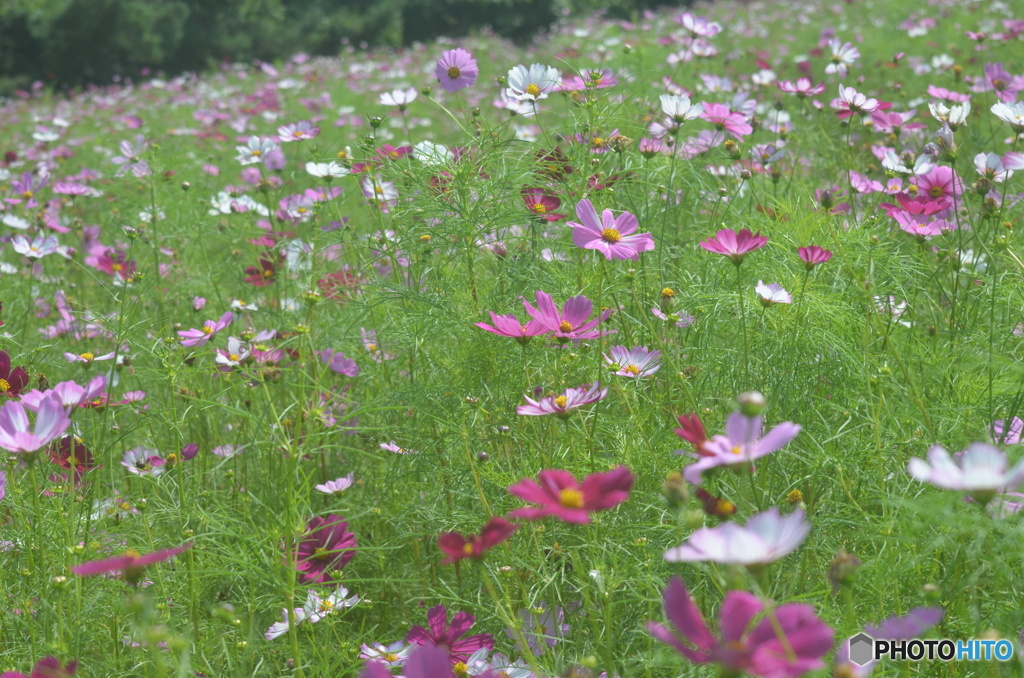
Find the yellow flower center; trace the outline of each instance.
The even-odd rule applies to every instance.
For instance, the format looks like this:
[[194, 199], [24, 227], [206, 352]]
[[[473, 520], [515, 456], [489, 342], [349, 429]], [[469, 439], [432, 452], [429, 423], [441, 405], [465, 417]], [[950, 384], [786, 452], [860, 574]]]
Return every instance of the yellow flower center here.
[[546, 213], [547, 209], [542, 203], [536, 203], [531, 206], [531, 208], [535, 213], [542, 214]]
[[307, 212], [308, 210], [309, 209], [305, 207], [301, 207], [297, 209], [297, 211], [298, 213], [303, 214]]
[[167, 464], [172, 465], [176, 463], [178, 459], [176, 453], [171, 453], [166, 456], [165, 460]]
[[263, 277], [268, 278], [273, 276], [274, 275], [274, 271], [270, 269], [264, 269], [262, 273]]
[[392, 150], [389, 154], [393, 159], [397, 159], [399, 156], [399, 152], [396, 150]]
[[89, 352], [84, 352], [86, 353], [79, 354], [79, 357], [88, 362], [91, 362], [95, 357], [93, 353]]
[[382, 655], [382, 659], [387, 662], [392, 663], [398, 661], [398, 656], [393, 653], [387, 653]]
[[614, 244], [619, 242], [622, 237], [620, 233], [615, 229], [611, 228], [607, 228], [602, 231], [601, 239], [606, 242]]
[[792, 504], [797, 504], [803, 501], [803, 496], [801, 491], [797, 489], [794, 489], [787, 494], [786, 499], [787, 503]]
[[931, 187], [929, 191], [929, 195], [934, 199], [936, 199], [942, 196], [944, 192], [942, 186], [936, 185]]
[[379, 186], [374, 186], [374, 191], [379, 195], [383, 195], [384, 191], [383, 187], [378, 185]]
[[366, 349], [370, 352], [376, 352], [378, 348], [376, 344], [370, 343], [366, 344]]
[[540, 94], [540, 88], [535, 84], [531, 83], [524, 90], [526, 94], [536, 97]]
[[633, 364], [628, 364], [624, 369], [624, 371], [634, 376], [639, 375], [640, 369], [637, 365]]
[[237, 354], [229, 354], [228, 359], [233, 362], [239, 362], [241, 357]]
[[569, 322], [564, 320], [559, 323], [559, 331], [563, 333], [567, 333], [573, 331], [573, 325]]
[[31, 199], [33, 196], [33, 192], [28, 190], [27, 190], [23, 192], [23, 198], [27, 199]]
[[319, 607], [320, 612], [328, 612], [332, 610], [335, 604], [330, 600], [321, 600]]
[[556, 405], [560, 408], [565, 408], [568, 400], [566, 396], [562, 395], [555, 398], [554, 401]]
[[463, 676], [468, 674], [468, 669], [467, 665], [463, 662], [457, 662], [452, 668], [454, 673], [459, 676]]
[[676, 296], [674, 291], [670, 288], [666, 287], [661, 292], [661, 298], [673, 298]]
[[344, 150], [338, 152], [336, 156], [338, 160], [339, 159], [346, 159], [350, 156], [348, 156], [348, 152]]
[[731, 501], [724, 499], [719, 499], [716, 503], [716, 509], [719, 513], [724, 514], [730, 514], [734, 513], [736, 509], [735, 505]]
[[584, 503], [584, 498], [583, 494], [580, 490], [569, 488], [567, 488], [560, 491], [559, 498], [560, 505], [566, 508], [578, 509], [583, 507]]
[[917, 185], [911, 185], [906, 188], [908, 194], [915, 197], [918, 192], [918, 188]]
[[10, 388], [11, 386], [9, 382], [3, 379], [0, 379], [0, 391], [7, 392]]
[[460, 68], [453, 66], [448, 69], [447, 73], [449, 78], [454, 79], [458, 78], [461, 74]]
[[329, 559], [330, 555], [328, 551], [322, 547], [317, 547], [314, 552], [312, 557], [317, 560], [323, 561]]
[[303, 133], [299, 130], [295, 130], [293, 133], [293, 137], [295, 138], [299, 138], [301, 137]]
[[251, 151], [251, 155], [257, 157], [261, 156], [262, 154], [261, 150], [256, 149]]
[[212, 335], [214, 331], [213, 327], [209, 326], [204, 326], [202, 329], [203, 334], [206, 335]]
[[114, 263], [111, 265], [111, 269], [116, 272], [121, 272], [123, 269], [123, 265], [119, 263]]
[[592, 139], [591, 144], [593, 147], [598, 148], [604, 147], [605, 143], [605, 139], [600, 137], [596, 137]]
[[474, 547], [473, 549], [473, 544], [469, 542], [467, 542], [463, 547], [463, 553], [467, 555], [471, 555], [473, 553]]
[[124, 555], [133, 558], [138, 558], [142, 555], [137, 550], [130, 548], [126, 550]]
[[734, 446], [730, 448], [730, 452], [735, 455], [737, 455], [737, 456], [742, 454], [742, 450], [741, 446]]

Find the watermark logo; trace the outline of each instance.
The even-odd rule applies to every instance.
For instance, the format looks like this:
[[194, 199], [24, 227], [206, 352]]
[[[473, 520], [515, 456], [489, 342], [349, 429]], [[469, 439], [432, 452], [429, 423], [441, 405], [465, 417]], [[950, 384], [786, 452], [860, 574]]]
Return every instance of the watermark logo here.
[[871, 662], [885, 658], [916, 661], [937, 659], [943, 661], [963, 660], [974, 661], [992, 660], [1007, 661], [1014, 655], [1014, 646], [1010, 641], [1003, 639], [999, 640], [903, 639], [875, 639], [865, 633], [859, 633], [848, 640], [849, 657], [851, 662], [859, 666], [864, 666]]

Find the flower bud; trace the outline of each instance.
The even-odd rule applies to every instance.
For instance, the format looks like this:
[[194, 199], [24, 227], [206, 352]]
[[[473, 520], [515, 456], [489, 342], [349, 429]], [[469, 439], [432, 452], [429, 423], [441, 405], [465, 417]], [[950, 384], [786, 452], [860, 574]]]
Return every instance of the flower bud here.
[[763, 411], [766, 405], [765, 397], [760, 393], [756, 391], [750, 391], [739, 394], [738, 401], [740, 411], [744, 416], [753, 417], [760, 415]]

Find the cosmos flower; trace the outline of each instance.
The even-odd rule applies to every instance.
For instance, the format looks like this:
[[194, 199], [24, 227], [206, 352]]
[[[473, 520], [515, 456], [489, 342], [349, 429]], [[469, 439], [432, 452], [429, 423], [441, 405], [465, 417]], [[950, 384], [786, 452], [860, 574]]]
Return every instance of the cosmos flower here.
[[[403, 665], [411, 651], [418, 646], [408, 644], [404, 641], [397, 641], [389, 645], [385, 645], [379, 642], [361, 645], [359, 657], [363, 659], [371, 660], [385, 664], [389, 668], [399, 668]], [[447, 656], [445, 659], [445, 668], [447, 668]]]
[[475, 83], [479, 73], [478, 64], [469, 52], [461, 48], [445, 51], [438, 60], [435, 70], [436, 77], [442, 88], [449, 93], [454, 93]]
[[357, 544], [355, 535], [347, 530], [348, 525], [346, 520], [338, 514], [330, 514], [325, 517], [313, 517], [307, 524], [307, 532], [298, 543], [295, 556], [302, 581], [306, 583], [332, 583], [332, 572], [343, 569], [355, 555]]
[[[447, 611], [445, 605], [439, 605], [430, 609], [427, 613], [428, 628], [414, 625], [405, 638], [407, 642], [417, 645], [438, 647], [446, 652], [450, 667], [466, 662], [471, 654], [481, 648], [493, 648], [494, 644], [493, 638], [489, 633], [463, 637], [471, 628], [475, 620], [473, 615], [463, 611], [455, 614], [449, 627]], [[413, 653], [406, 665], [407, 678], [411, 674]], [[444, 671], [424, 676], [424, 678], [434, 678], [445, 675]]]
[[743, 259], [748, 253], [761, 248], [767, 243], [768, 237], [761, 236], [759, 232], [755, 234], [748, 229], [743, 229], [738, 233], [730, 229], [720, 229], [715, 236], [699, 243], [700, 247], [708, 251], [721, 254], [725, 256], [738, 266], [742, 263]]
[[[921, 638], [923, 634], [941, 621], [944, 611], [938, 607], [916, 607], [903, 616], [889, 618], [877, 625], [869, 625], [864, 628], [864, 633], [876, 640], [896, 640]], [[868, 678], [877, 662], [874, 658], [862, 665], [853, 663], [850, 659], [849, 650], [849, 639], [838, 644], [835, 657], [835, 676], [849, 678]]]
[[848, 71], [848, 67], [853, 65], [861, 56], [858, 49], [849, 43], [842, 43], [839, 38], [831, 38], [828, 43], [828, 47], [831, 54], [829, 63], [825, 66], [825, 73], [830, 74], [836, 74], [840, 77], [846, 77]]
[[1006, 455], [999, 449], [985, 443], [977, 442], [970, 445], [954, 459], [942, 445], [933, 445], [929, 450], [927, 462], [914, 456], [908, 463], [908, 471], [916, 480], [929, 483], [943, 489], [965, 492], [983, 505], [988, 503], [996, 493], [1020, 486], [1024, 481], [1024, 458], [1009, 469]]
[[703, 110], [700, 117], [713, 125], [720, 131], [727, 131], [742, 140], [743, 137], [752, 133], [753, 129], [742, 113], [730, 110], [729, 105], [716, 103], [702, 102]]
[[248, 165], [265, 163], [267, 156], [278, 149], [278, 145], [269, 139], [262, 139], [257, 136], [250, 136], [245, 146], [236, 146], [237, 155], [236, 160], [243, 165]]
[[329, 369], [336, 373], [351, 377], [355, 377], [359, 375], [360, 369], [354, 360], [348, 358], [340, 351], [335, 352], [332, 348], [320, 352], [321, 361], [328, 365]]
[[733, 590], [727, 593], [719, 614], [720, 640], [712, 634], [680, 578], [672, 577], [664, 592], [664, 609], [672, 628], [660, 623], [647, 622], [647, 630], [660, 641], [696, 664], [720, 663], [724, 675], [744, 673], [765, 678], [794, 678], [824, 666], [822, 659], [832, 648], [833, 630], [818, 618], [810, 605], [795, 603], [782, 604], [755, 624], [755, 620], [765, 609], [764, 604], [749, 592]]
[[799, 98], [805, 98], [821, 94], [826, 91], [825, 83], [813, 84], [811, 79], [804, 77], [800, 77], [795, 83], [791, 81], [781, 81], [777, 83], [778, 88], [783, 92], [797, 96]]
[[398, 107], [400, 111], [404, 111], [406, 107], [418, 97], [418, 92], [413, 86], [406, 89], [397, 89], [387, 92], [381, 94], [379, 100], [382, 105]]
[[832, 101], [831, 106], [839, 111], [838, 118], [847, 118], [854, 114], [867, 115], [879, 109], [879, 103], [877, 99], [870, 98], [863, 94], [858, 92], [853, 88], [839, 84], [839, 98]]
[[327, 163], [306, 162], [305, 169], [308, 174], [317, 178], [322, 178], [328, 181], [348, 175], [350, 171], [347, 167], [337, 162], [332, 161]]
[[1013, 103], [1000, 102], [993, 105], [990, 110], [999, 119], [1009, 124], [1012, 130], [1018, 134], [1024, 131], [1024, 101]]
[[209, 320], [199, 329], [192, 328], [192, 329], [177, 332], [182, 339], [181, 343], [183, 347], [196, 347], [204, 345], [220, 331], [227, 327], [234, 320], [234, 314], [229, 311], [223, 314], [217, 321]]
[[36, 409], [35, 426], [31, 428], [24, 403], [13, 400], [6, 402], [0, 410], [0, 448], [16, 453], [33, 453], [45, 447], [65, 433], [70, 425], [70, 418], [59, 396], [51, 393], [41, 399]]
[[5, 672], [1, 678], [70, 678], [75, 675], [77, 666], [77, 661], [72, 661], [65, 666], [57, 659], [51, 656], [47, 656], [36, 663], [29, 677], [19, 672]]
[[1021, 439], [1021, 435], [1024, 430], [1024, 420], [1018, 417], [1013, 417], [1008, 426], [1005, 420], [997, 420], [992, 422], [992, 432], [993, 438], [996, 443], [1009, 445], [1018, 443]]
[[37, 236], [30, 241], [23, 235], [15, 235], [11, 241], [12, 248], [16, 252], [31, 259], [39, 259], [43, 257], [57, 252], [59, 245], [57, 238], [53, 236]]
[[755, 287], [755, 292], [758, 294], [761, 304], [766, 307], [779, 303], [788, 304], [792, 303], [792, 296], [778, 283], [767, 285], [760, 279]]
[[9, 354], [4, 350], [0, 350], [0, 395], [8, 397], [18, 397], [23, 389], [27, 386], [29, 379], [28, 373], [24, 368], [19, 366], [12, 369], [12, 364]]
[[524, 344], [533, 337], [547, 333], [549, 330], [536, 320], [530, 320], [523, 325], [514, 314], [498, 315], [491, 311], [489, 312], [493, 325], [481, 322], [475, 323], [476, 326], [484, 330], [500, 336], [511, 337]]
[[305, 120], [280, 126], [277, 130], [278, 138], [282, 143], [307, 140], [316, 138], [320, 132], [320, 128]]
[[590, 385], [567, 389], [562, 395], [545, 397], [537, 401], [527, 396], [523, 396], [528, 404], [517, 406], [517, 414], [529, 416], [541, 416], [551, 414], [555, 414], [561, 417], [568, 417], [571, 410], [603, 399], [607, 394], [608, 388], [601, 389], [598, 381]]
[[508, 86], [505, 91], [508, 97], [521, 101], [530, 101], [535, 102], [547, 98], [548, 94], [559, 86], [561, 82], [561, 75], [556, 68], [534, 63], [528, 69], [522, 65], [517, 65], [509, 71], [506, 79]]
[[[553, 648], [569, 633], [571, 626], [565, 622], [565, 610], [558, 606], [553, 612], [549, 610], [543, 604], [535, 608], [519, 610], [518, 615], [521, 621], [522, 634], [525, 638], [529, 651], [535, 655], [544, 654], [548, 648]], [[515, 630], [508, 628], [505, 634], [511, 639], [515, 641], [518, 650], [525, 654], [525, 650], [521, 649], [521, 641], [519, 635]]]
[[560, 91], [577, 92], [584, 92], [590, 89], [603, 89], [612, 87], [618, 84], [618, 79], [610, 69], [606, 68], [600, 70], [584, 69], [580, 72], [580, 75], [573, 75], [566, 77], [558, 88]]
[[692, 103], [687, 95], [662, 94], [659, 98], [661, 105], [662, 111], [673, 124], [677, 127], [688, 121], [699, 118], [703, 114], [704, 110], [703, 106], [699, 103]]
[[130, 583], [135, 584], [141, 579], [145, 568], [149, 565], [165, 561], [193, 547], [193, 542], [188, 542], [180, 546], [143, 555], [131, 551], [121, 556], [95, 561], [89, 561], [70, 568], [74, 574], [84, 577], [106, 574], [118, 574]]
[[582, 223], [574, 222], [567, 222], [573, 229], [573, 241], [576, 246], [599, 251], [607, 260], [616, 259], [626, 259], [639, 260], [639, 254], [644, 251], [653, 250], [655, 246], [653, 236], [649, 233], [634, 234], [638, 226], [637, 218], [629, 212], [623, 212], [616, 218], [610, 209], [605, 209], [599, 221], [596, 210], [588, 198], [577, 203], [576, 212]]
[[561, 206], [561, 202], [557, 195], [547, 189], [541, 188], [524, 188], [521, 192], [521, 196], [528, 210], [536, 217], [550, 222], [557, 221], [565, 218], [565, 215], [554, 212]]
[[236, 337], [229, 337], [226, 349], [217, 349], [214, 362], [227, 368], [237, 367], [251, 357], [251, 351], [249, 343], [244, 343]]
[[323, 484], [317, 484], [314, 489], [326, 494], [339, 494], [351, 487], [354, 481], [354, 474], [351, 473], [344, 477], [329, 481]]
[[510, 493], [539, 507], [525, 507], [512, 511], [508, 516], [533, 521], [552, 515], [568, 523], [589, 524], [591, 512], [613, 508], [627, 499], [635, 479], [627, 467], [620, 466], [608, 472], [591, 474], [578, 483], [569, 471], [554, 469], [542, 470], [538, 476], [540, 483], [528, 477], [507, 489]]
[[442, 565], [452, 563], [466, 558], [481, 559], [488, 550], [508, 539], [518, 526], [498, 517], [493, 517], [481, 530], [480, 535], [463, 535], [457, 532], [451, 532], [440, 535], [438, 539], [438, 546], [446, 554], [446, 558], [441, 561]]
[[125, 452], [122, 458], [121, 465], [125, 467], [131, 474], [141, 476], [152, 475], [153, 477], [163, 474], [165, 461], [155, 450], [140, 446], [131, 449]]
[[565, 303], [560, 312], [549, 294], [539, 290], [535, 292], [536, 308], [523, 298], [523, 303], [527, 313], [539, 323], [546, 331], [554, 333], [555, 337], [565, 341], [598, 338], [602, 331], [593, 329], [606, 320], [611, 314], [611, 310], [606, 310], [597, 318], [587, 321], [593, 309], [593, 303], [582, 295], [570, 298]]
[[397, 445], [394, 440], [387, 443], [382, 443], [379, 445], [380, 449], [397, 454], [417, 454], [419, 451], [403, 448]]
[[244, 446], [231, 444], [215, 446], [211, 451], [212, 455], [225, 459], [230, 459], [244, 452]]
[[810, 270], [816, 266], [825, 263], [830, 260], [832, 256], [832, 252], [817, 246], [809, 246], [807, 247], [799, 247], [797, 251], [800, 258], [804, 263], [807, 269]]
[[768, 510], [750, 517], [744, 527], [730, 521], [713, 528], [702, 528], [690, 535], [684, 543], [665, 552], [664, 557], [668, 562], [712, 562], [729, 565], [737, 564], [755, 568], [767, 565], [788, 555], [801, 545], [809, 533], [811, 525], [805, 519], [804, 510], [798, 509], [789, 515], [781, 515], [776, 506]]
[[606, 363], [616, 376], [622, 376], [634, 378], [641, 378], [651, 376], [660, 369], [661, 351], [649, 351], [646, 346], [639, 346], [630, 349], [624, 346], [614, 346], [609, 349], [609, 354], [603, 354]]
[[721, 466], [749, 465], [755, 460], [782, 448], [795, 438], [802, 427], [791, 422], [783, 422], [761, 437], [762, 419], [760, 415], [749, 417], [736, 410], [726, 420], [725, 435], [717, 435], [703, 444], [702, 448], [698, 451], [698, 460], [684, 469], [684, 476], [687, 481], [695, 485], [700, 485], [702, 475], [705, 471]]

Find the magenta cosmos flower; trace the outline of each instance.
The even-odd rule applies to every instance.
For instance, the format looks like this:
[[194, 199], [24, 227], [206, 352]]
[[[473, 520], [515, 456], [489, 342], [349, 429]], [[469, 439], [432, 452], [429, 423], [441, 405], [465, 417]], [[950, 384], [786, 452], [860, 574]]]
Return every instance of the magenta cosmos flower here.
[[538, 218], [548, 221], [557, 221], [565, 218], [565, 215], [554, 212], [561, 206], [561, 202], [559, 198], [548, 190], [543, 188], [524, 188], [521, 192], [522, 197], [527, 208]]
[[216, 321], [209, 320], [199, 329], [194, 328], [187, 330], [177, 332], [182, 339], [181, 343], [183, 347], [192, 347], [203, 346], [214, 336], [220, 331], [227, 327], [234, 320], [234, 315], [231, 311], [227, 311]]
[[715, 236], [699, 243], [700, 247], [708, 251], [721, 254], [725, 256], [738, 266], [742, 263], [743, 259], [748, 253], [761, 248], [767, 243], [768, 238], [759, 233], [754, 234], [748, 229], [743, 229], [738, 233], [731, 229], [720, 229]]
[[703, 111], [700, 117], [713, 125], [720, 131], [729, 132], [741, 140], [745, 136], [753, 133], [753, 128], [746, 122], [746, 118], [742, 113], [730, 110], [728, 105], [716, 103], [702, 102]]
[[832, 252], [817, 246], [809, 246], [807, 247], [800, 247], [797, 249], [799, 257], [804, 263], [807, 269], [810, 270], [816, 266], [825, 263], [830, 260], [832, 256]]
[[92, 576], [104, 574], [119, 574], [130, 583], [135, 584], [141, 579], [145, 568], [149, 565], [167, 560], [187, 550], [193, 546], [193, 542], [188, 542], [180, 546], [143, 555], [130, 551], [124, 555], [97, 561], [91, 561], [72, 567], [71, 571], [75, 574], [81, 576]]
[[607, 259], [629, 259], [638, 260], [640, 252], [652, 250], [656, 247], [651, 233], [634, 234], [638, 226], [637, 218], [629, 212], [624, 212], [616, 218], [610, 209], [604, 210], [599, 221], [596, 210], [588, 199], [584, 199], [576, 206], [576, 213], [583, 223], [567, 222], [573, 229], [573, 241], [576, 246], [600, 251]]
[[756, 619], [766, 608], [754, 595], [744, 591], [730, 591], [726, 596], [719, 613], [720, 640], [712, 634], [680, 578], [673, 576], [664, 592], [664, 609], [673, 629], [657, 622], [647, 622], [647, 630], [658, 640], [666, 644], [691, 661], [698, 664], [718, 663], [722, 665], [725, 674], [748, 674], [765, 678], [793, 678], [824, 666], [822, 657], [832, 649], [833, 630], [819, 619], [811, 605], [792, 603], [779, 606], [755, 624]]
[[600, 389], [600, 383], [596, 382], [590, 385], [567, 389], [562, 395], [545, 397], [538, 401], [524, 395], [528, 404], [517, 406], [517, 414], [529, 416], [541, 416], [551, 414], [555, 414], [561, 417], [568, 417], [571, 410], [603, 399], [607, 394], [608, 388]]
[[51, 656], [47, 656], [36, 663], [29, 677], [19, 672], [4, 672], [0, 678], [70, 678], [75, 675], [77, 665], [77, 661], [73, 661], [64, 666], [57, 658]]
[[438, 81], [443, 89], [449, 93], [453, 93], [470, 86], [475, 83], [479, 73], [478, 64], [469, 52], [461, 48], [445, 51], [437, 62], [435, 73]]
[[354, 556], [357, 544], [355, 535], [347, 530], [347, 521], [339, 514], [330, 514], [325, 517], [314, 517], [308, 522], [306, 535], [299, 542], [296, 555], [297, 567], [301, 574], [301, 578], [304, 583], [331, 583], [331, 572], [343, 569]]
[[582, 295], [568, 299], [560, 312], [549, 295], [542, 291], [536, 291], [535, 296], [537, 304], [537, 309], [523, 298], [523, 303], [527, 313], [537, 321], [547, 331], [554, 333], [555, 337], [561, 340], [569, 340], [592, 339], [601, 336], [601, 331], [592, 329], [611, 315], [611, 310], [605, 310], [598, 319], [588, 320], [593, 308], [592, 302]]
[[493, 325], [481, 322], [475, 323], [477, 327], [500, 336], [512, 337], [522, 344], [527, 343], [532, 337], [547, 333], [549, 330], [536, 320], [531, 320], [523, 325], [514, 314], [498, 315], [491, 311], [489, 313], [492, 319]]
[[608, 472], [591, 474], [580, 483], [568, 471], [553, 469], [541, 471], [538, 476], [540, 482], [527, 478], [508, 488], [510, 493], [526, 501], [540, 505], [536, 508], [526, 507], [511, 511], [510, 517], [537, 520], [552, 515], [566, 522], [580, 524], [589, 524], [591, 512], [613, 508], [627, 499], [634, 480], [633, 476], [627, 467], [621, 466]]
[[810, 524], [806, 521], [802, 509], [787, 515], [780, 515], [778, 508], [774, 507], [766, 511], [752, 516], [743, 527], [731, 522], [725, 523], [714, 528], [702, 528], [693, 533], [683, 544], [665, 552], [664, 557], [668, 562], [712, 562], [731, 565], [736, 564], [752, 568], [762, 567], [791, 553], [805, 540], [810, 530]]
[[449, 564], [467, 558], [481, 559], [485, 552], [508, 539], [518, 526], [498, 517], [493, 517], [482, 529], [479, 535], [463, 535], [457, 532], [443, 533], [438, 539], [438, 546], [447, 556], [440, 564]]
[[[447, 653], [450, 666], [454, 666], [460, 663], [465, 664], [471, 654], [482, 648], [494, 648], [493, 637], [489, 634], [479, 634], [463, 638], [473, 625], [475, 618], [472, 614], [463, 611], [456, 613], [449, 627], [447, 619], [447, 611], [445, 605], [439, 605], [430, 609], [427, 614], [427, 623], [429, 628], [414, 625], [406, 637], [406, 641], [417, 645], [443, 648]], [[439, 674], [432, 674], [431, 678], [445, 675], [443, 672]], [[406, 668], [412, 663], [410, 658]]]
[[17, 401], [9, 401], [0, 408], [0, 448], [16, 453], [33, 453], [45, 447], [63, 435], [69, 427], [71, 422], [59, 396], [51, 392], [40, 400], [37, 408], [33, 408], [36, 413], [35, 428], [31, 429], [25, 405]]
[[762, 437], [762, 416], [748, 417], [738, 411], [731, 414], [726, 421], [725, 435], [717, 435], [703, 443], [698, 454], [698, 461], [684, 468], [684, 479], [695, 485], [700, 485], [703, 472], [716, 467], [749, 464], [755, 460], [782, 448], [795, 438], [802, 427], [792, 422], [782, 422]]

